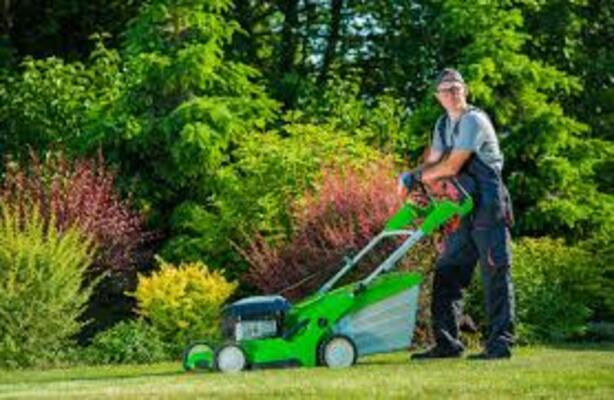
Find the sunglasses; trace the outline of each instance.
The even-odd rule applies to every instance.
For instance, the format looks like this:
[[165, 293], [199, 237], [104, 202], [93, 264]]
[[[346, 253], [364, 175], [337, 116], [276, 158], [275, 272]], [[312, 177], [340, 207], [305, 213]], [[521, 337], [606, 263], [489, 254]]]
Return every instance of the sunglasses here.
[[461, 92], [463, 88], [462, 86], [450, 86], [452, 87], [437, 89], [436, 92], [440, 94], [445, 95], [457, 94]]

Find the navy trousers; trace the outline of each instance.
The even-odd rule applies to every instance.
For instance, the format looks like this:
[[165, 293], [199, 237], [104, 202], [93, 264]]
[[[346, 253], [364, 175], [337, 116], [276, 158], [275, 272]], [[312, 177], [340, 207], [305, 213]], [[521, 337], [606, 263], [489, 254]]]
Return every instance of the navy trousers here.
[[495, 353], [508, 352], [514, 337], [514, 294], [511, 276], [511, 239], [508, 227], [504, 222], [485, 228], [477, 228], [472, 225], [470, 218], [465, 218], [458, 229], [446, 238], [445, 249], [436, 262], [431, 308], [433, 331], [437, 345], [444, 349], [454, 351], [463, 351], [463, 346], [459, 339], [459, 320], [462, 314], [462, 304], [463, 290], [470, 284], [475, 265], [480, 262], [486, 310], [488, 321], [488, 334], [486, 342], [486, 351]]

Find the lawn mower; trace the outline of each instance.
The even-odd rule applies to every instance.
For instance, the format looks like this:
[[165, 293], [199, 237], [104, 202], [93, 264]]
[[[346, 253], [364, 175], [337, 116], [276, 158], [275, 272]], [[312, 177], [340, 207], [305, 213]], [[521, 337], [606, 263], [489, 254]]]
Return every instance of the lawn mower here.
[[[453, 184], [462, 195], [459, 201], [434, 198], [425, 187], [421, 187], [427, 199], [425, 206], [407, 200], [386, 224], [384, 229], [353, 257], [347, 257], [339, 270], [312, 295], [293, 305], [281, 295], [255, 296], [242, 299], [226, 306], [222, 312], [222, 331], [226, 341], [216, 347], [204, 341], [192, 343], [184, 352], [183, 365], [186, 371], [213, 369], [223, 372], [236, 372], [251, 368], [299, 366], [310, 367], [320, 365], [333, 368], [350, 367], [360, 357], [371, 354], [390, 352], [408, 348], [411, 344], [416, 318], [421, 275], [414, 272], [393, 272], [395, 265], [413, 246], [455, 216], [461, 217], [469, 213], [473, 207], [472, 199], [457, 181], [453, 180]], [[362, 259], [383, 240], [395, 236], [399, 243], [388, 257], [363, 279], [337, 288], [333, 287]]]

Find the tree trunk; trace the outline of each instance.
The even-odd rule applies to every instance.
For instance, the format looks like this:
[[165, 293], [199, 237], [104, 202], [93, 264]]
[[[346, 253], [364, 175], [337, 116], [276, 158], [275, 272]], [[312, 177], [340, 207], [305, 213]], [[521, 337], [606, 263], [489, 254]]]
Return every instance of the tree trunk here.
[[315, 1], [305, 0], [304, 3], [305, 25], [303, 30], [301, 50], [301, 74], [307, 75], [307, 65], [312, 49], [310, 43], [310, 39], [317, 36], [317, 32], [313, 32], [313, 28], [317, 23], [317, 5]]
[[281, 9], [285, 17], [282, 30], [281, 47], [281, 54], [279, 68], [280, 76], [281, 76], [294, 70], [294, 66], [297, 47], [297, 37], [295, 31], [298, 24], [298, 0], [286, 0], [281, 2]]
[[254, 17], [255, 7], [252, 7], [251, 2], [247, 1], [239, 1], [234, 2], [235, 12], [235, 16], [241, 27], [246, 33], [246, 35], [238, 35], [234, 38], [237, 42], [240, 51], [244, 53], [246, 57], [246, 62], [257, 66], [257, 45], [253, 35], [254, 31], [253, 26], [255, 22]]
[[343, 0], [331, 0], [331, 15], [328, 41], [323, 60], [322, 68], [318, 80], [320, 84], [324, 84], [327, 78], [329, 70], [336, 56], [336, 48], [340, 38], [341, 14], [343, 6]]
[[2, 0], [2, 6], [0, 11], [1, 13], [1, 26], [0, 37], [5, 36], [9, 38], [13, 23], [11, 11], [11, 0]]

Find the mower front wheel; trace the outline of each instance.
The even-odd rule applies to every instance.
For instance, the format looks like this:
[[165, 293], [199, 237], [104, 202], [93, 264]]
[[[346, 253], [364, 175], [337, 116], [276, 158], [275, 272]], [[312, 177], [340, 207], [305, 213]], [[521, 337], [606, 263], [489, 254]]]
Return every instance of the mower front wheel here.
[[348, 337], [340, 335], [334, 335], [321, 343], [318, 350], [318, 357], [321, 365], [331, 368], [346, 368], [352, 366], [356, 361], [357, 357], [357, 353], [355, 345]]
[[183, 356], [183, 366], [185, 371], [202, 371], [211, 370], [213, 366], [214, 352], [210, 343], [203, 341], [199, 341], [191, 344], [185, 349]]
[[225, 344], [216, 351], [215, 358], [215, 366], [217, 370], [226, 373], [240, 372], [246, 369], [248, 365], [245, 353], [239, 345], [235, 344]]

